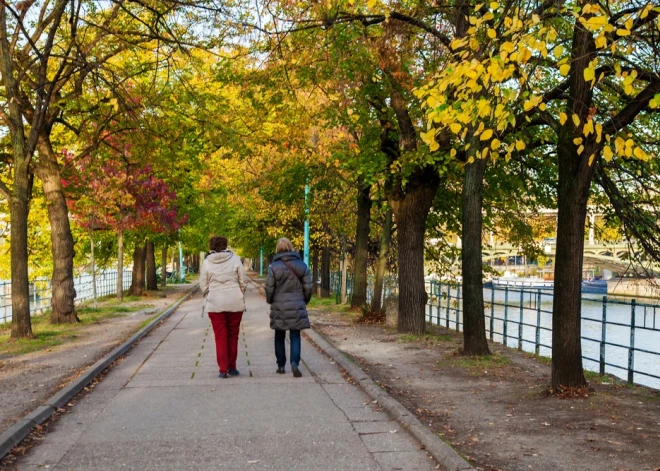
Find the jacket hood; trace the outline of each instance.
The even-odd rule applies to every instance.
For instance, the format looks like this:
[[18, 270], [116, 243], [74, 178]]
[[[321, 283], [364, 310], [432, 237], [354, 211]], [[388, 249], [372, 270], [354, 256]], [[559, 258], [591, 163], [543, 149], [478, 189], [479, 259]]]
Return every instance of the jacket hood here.
[[297, 252], [282, 252], [280, 253], [275, 255], [273, 259], [274, 262], [279, 260], [283, 260], [289, 262], [289, 261], [298, 260], [302, 260], [300, 254]]
[[234, 256], [233, 252], [229, 251], [222, 251], [224, 252], [219, 252], [208, 254], [207, 258], [211, 263], [220, 264], [224, 263], [229, 260]]

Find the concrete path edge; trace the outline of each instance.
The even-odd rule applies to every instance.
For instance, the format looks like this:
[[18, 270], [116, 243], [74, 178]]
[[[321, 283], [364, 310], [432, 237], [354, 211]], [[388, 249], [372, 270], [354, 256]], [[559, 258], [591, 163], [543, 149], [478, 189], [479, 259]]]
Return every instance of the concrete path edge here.
[[126, 353], [140, 340], [169, 316], [199, 288], [197, 283], [183, 297], [170, 306], [148, 324], [130, 337], [130, 338], [85, 370], [85, 372], [45, 401], [45, 403], [11, 426], [0, 435], [0, 459], [4, 458], [10, 451], [29, 435], [33, 429], [50, 418], [57, 409], [63, 407], [115, 361]]
[[459, 471], [474, 470], [471, 464], [467, 461], [450, 446], [439, 438], [412, 413], [380, 387], [357, 365], [347, 359], [345, 355], [333, 346], [312, 329], [304, 331], [306, 336], [350, 375], [372, 399], [377, 401], [390, 415], [413, 435], [438, 462], [442, 466], [451, 471]]

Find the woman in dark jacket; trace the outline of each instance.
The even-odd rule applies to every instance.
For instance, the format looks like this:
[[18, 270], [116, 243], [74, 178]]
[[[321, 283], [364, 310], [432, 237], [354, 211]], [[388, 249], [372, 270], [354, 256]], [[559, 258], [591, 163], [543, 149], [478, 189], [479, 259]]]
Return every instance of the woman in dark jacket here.
[[271, 305], [270, 318], [270, 326], [275, 332], [275, 353], [278, 367], [277, 373], [284, 374], [286, 361], [285, 338], [287, 329], [290, 333], [290, 357], [291, 369], [295, 378], [303, 376], [298, 367], [300, 361], [301, 347], [300, 330], [306, 329], [310, 327], [306, 305], [311, 299], [313, 287], [310, 272], [298, 253], [293, 251], [293, 246], [287, 238], [280, 238], [277, 243], [275, 256], [269, 268], [265, 287], [267, 302]]

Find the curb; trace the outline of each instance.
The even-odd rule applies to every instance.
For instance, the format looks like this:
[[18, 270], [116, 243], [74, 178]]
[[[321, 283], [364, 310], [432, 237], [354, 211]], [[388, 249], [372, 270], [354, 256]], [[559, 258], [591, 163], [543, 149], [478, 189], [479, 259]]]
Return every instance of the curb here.
[[373, 400], [377, 400], [380, 405], [398, 422], [412, 434], [438, 462], [442, 466], [451, 471], [461, 471], [474, 470], [475, 468], [461, 456], [450, 446], [439, 438], [412, 413], [380, 387], [357, 365], [348, 361], [342, 353], [324, 339], [313, 329], [313, 328], [305, 331], [305, 335], [349, 374]]
[[120, 357], [133, 347], [136, 343], [144, 337], [160, 323], [172, 314], [180, 305], [191, 297], [197, 290], [199, 286], [195, 284], [188, 293], [169, 307], [147, 325], [134, 334], [127, 340], [104, 357], [92, 365], [81, 375], [65, 387], [46, 400], [44, 404], [11, 426], [0, 435], [0, 459], [4, 458], [10, 451], [29, 435], [33, 429], [50, 418], [57, 409], [65, 405], [79, 393], [101, 373]]

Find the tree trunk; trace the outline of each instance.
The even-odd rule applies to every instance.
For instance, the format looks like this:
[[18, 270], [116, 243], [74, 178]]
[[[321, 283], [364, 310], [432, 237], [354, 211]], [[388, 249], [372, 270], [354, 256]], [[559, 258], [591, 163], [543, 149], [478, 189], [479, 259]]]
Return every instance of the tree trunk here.
[[397, 227], [399, 278], [399, 301], [398, 331], [404, 333], [423, 334], [425, 330], [425, 315], [428, 296], [426, 292], [424, 278], [424, 238], [426, 226], [426, 220], [439, 184], [439, 179], [434, 169], [428, 167], [412, 177], [407, 186], [405, 194], [399, 195], [397, 199], [390, 201], [396, 219]]
[[10, 226], [11, 242], [10, 246], [11, 258], [11, 291], [12, 313], [11, 338], [27, 338], [32, 337], [32, 333], [29, 302], [28, 257], [27, 231], [28, 209], [28, 179], [16, 172], [13, 191], [10, 201]]
[[386, 272], [391, 240], [392, 220], [392, 211], [389, 207], [386, 213], [380, 238], [379, 256], [376, 268], [374, 287], [374, 292], [371, 305], [371, 312], [380, 312], [382, 305], [383, 286], [384, 278]]
[[161, 271], [161, 287], [165, 288], [167, 285], [167, 266], [168, 250], [166, 245], [164, 245], [162, 249], [161, 262], [162, 266]]
[[[0, 33], [2, 37], [0, 41], [0, 79], [4, 88], [3, 93], [6, 103], [3, 107], [4, 125], [8, 128], [11, 139], [11, 149], [13, 160], [13, 178], [11, 191], [5, 184], [1, 187], [2, 195], [8, 200], [10, 213], [11, 293], [12, 313], [11, 338], [23, 338], [32, 337], [29, 301], [28, 260], [28, 232], [27, 228], [29, 207], [29, 198], [32, 182], [30, 171], [30, 162], [33, 152], [30, 139], [26, 138], [24, 117], [21, 108], [21, 90], [16, 77], [10, 44], [7, 20], [7, 7], [4, 3], [0, 8]], [[37, 124], [38, 129], [39, 119], [32, 121]]]
[[118, 252], [117, 275], [117, 298], [119, 302], [123, 301], [123, 260], [124, 256], [123, 237], [123, 231], [119, 231], [118, 236]]
[[559, 162], [557, 239], [555, 263], [555, 283], [553, 301], [552, 362], [552, 387], [581, 387], [586, 385], [583, 369], [581, 345], [581, 291], [585, 225], [586, 219], [589, 183], [576, 179], [576, 165], [580, 160], [571, 141], [558, 145]]
[[[591, 142], [587, 141], [585, 152], [579, 154], [573, 139], [583, 136], [582, 126], [577, 126], [569, 119], [559, 132], [557, 149], [558, 161], [558, 206], [557, 239], [555, 263], [555, 283], [553, 301], [552, 362], [552, 388], [587, 386], [583, 370], [581, 344], [581, 290], [585, 226], [590, 185], [594, 167], [588, 160], [591, 153]], [[577, 22], [574, 29], [571, 69], [569, 80], [569, 98], [566, 105], [566, 114], [577, 116], [582, 124], [586, 122], [593, 100], [593, 90], [590, 83], [584, 80], [584, 71], [596, 54], [593, 34]]]
[[147, 249], [147, 243], [143, 245], [136, 244], [133, 255], [133, 260], [132, 281], [128, 292], [129, 296], [140, 296], [144, 293], [145, 285], [145, 257]]
[[97, 301], [96, 276], [96, 272], [95, 255], [94, 247], [93, 230], [90, 224], [89, 230], [89, 234], [91, 255], [91, 263], [92, 281], [92, 285], [93, 303], [95, 310], [98, 306]]
[[344, 234], [341, 237], [341, 252], [340, 261], [341, 259], [340, 268], [341, 277], [340, 292], [340, 299], [342, 304], [346, 304], [347, 300], [347, 285], [348, 267], [348, 263], [346, 247], [346, 240]]
[[50, 322], [54, 324], [78, 322], [75, 306], [76, 291], [74, 286], [73, 263], [75, 253], [73, 237], [70, 228], [68, 210], [61, 184], [61, 176], [57, 159], [47, 136], [40, 136], [38, 144], [39, 163], [35, 170], [37, 175], [41, 179], [45, 196], [48, 203], [48, 214], [51, 230], [51, 245], [53, 265], [52, 284], [52, 293]]
[[321, 297], [326, 298], [330, 296], [330, 249], [328, 245], [325, 245], [322, 250], [321, 271]]
[[318, 296], [319, 285], [318, 281], [319, 271], [319, 252], [316, 248], [313, 252], [312, 262], [313, 268], [312, 267], [313, 276], [313, 291], [314, 295]]
[[182, 267], [181, 263], [181, 259], [179, 256], [178, 246], [174, 246], [174, 265], [176, 268], [174, 271], [174, 278], [178, 284], [181, 280], [181, 271]]
[[464, 340], [463, 355], [490, 355], [486, 336], [484, 310], [482, 260], [482, 234], [483, 178], [487, 163], [487, 159], [477, 159], [474, 163], [465, 165], [465, 169], [462, 201], [463, 205], [462, 224], [462, 266], [463, 288], [463, 317], [464, 327], [463, 336]]
[[367, 304], [368, 274], [367, 276], [368, 260], [368, 247], [370, 232], [370, 225], [372, 201], [370, 197], [371, 185], [364, 185], [364, 178], [360, 177], [358, 183], [357, 211], [356, 248], [353, 292], [351, 302], [351, 307], [361, 307]]
[[158, 290], [157, 276], [156, 272], [155, 251], [154, 243], [151, 241], [147, 241], [146, 246], [146, 275], [147, 279], [146, 282], [147, 290]]

